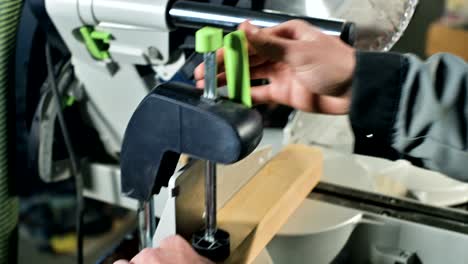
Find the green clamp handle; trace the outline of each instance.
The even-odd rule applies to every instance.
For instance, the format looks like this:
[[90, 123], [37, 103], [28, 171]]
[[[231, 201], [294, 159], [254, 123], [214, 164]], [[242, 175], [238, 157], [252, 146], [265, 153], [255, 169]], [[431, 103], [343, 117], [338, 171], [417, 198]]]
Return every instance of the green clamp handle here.
[[[250, 72], [247, 39], [244, 32], [239, 30], [226, 35], [224, 39], [225, 68], [227, 81], [228, 93], [230, 99], [236, 102], [241, 103], [248, 107], [252, 107], [252, 102], [250, 88]], [[196, 32], [195, 52], [204, 54], [214, 52], [223, 47], [223, 33], [222, 29], [210, 27], [204, 27]]]
[[229, 98], [234, 101], [241, 103], [248, 107], [252, 107], [252, 101], [251, 96], [249, 56], [248, 55], [247, 39], [244, 31], [238, 30], [225, 36], [224, 41], [225, 55], [225, 66], [228, 90]]
[[222, 29], [210, 27], [204, 27], [196, 32], [196, 43], [195, 48], [197, 53], [205, 53], [214, 52], [219, 49], [222, 48], [223, 42], [223, 33]]

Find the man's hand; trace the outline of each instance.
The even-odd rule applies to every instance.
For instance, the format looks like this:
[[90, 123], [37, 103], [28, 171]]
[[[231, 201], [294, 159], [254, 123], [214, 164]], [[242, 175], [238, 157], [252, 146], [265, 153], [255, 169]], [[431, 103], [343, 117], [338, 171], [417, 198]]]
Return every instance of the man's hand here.
[[213, 264], [212, 262], [205, 258], [197, 254], [192, 248], [182, 237], [178, 236], [172, 236], [162, 241], [160, 248], [148, 248], [144, 249], [138, 254], [129, 262], [124, 260], [119, 260], [113, 264], [184, 264]]
[[[253, 87], [252, 92], [252, 99], [258, 103], [266, 103], [270, 102], [288, 105], [299, 110], [332, 114], [345, 114], [349, 111], [351, 92], [351, 83], [355, 65], [355, 50], [347, 45], [337, 38], [326, 35], [306, 22], [299, 20], [293, 20], [271, 28], [260, 29], [245, 21], [238, 29], [245, 30], [248, 41], [251, 71], [251, 79], [269, 79], [269, 85]], [[222, 49], [218, 53], [219, 72], [218, 78], [221, 85], [225, 83], [224, 62], [224, 55]], [[204, 66], [200, 65], [195, 71], [195, 78], [197, 82], [197, 87], [204, 87]]]

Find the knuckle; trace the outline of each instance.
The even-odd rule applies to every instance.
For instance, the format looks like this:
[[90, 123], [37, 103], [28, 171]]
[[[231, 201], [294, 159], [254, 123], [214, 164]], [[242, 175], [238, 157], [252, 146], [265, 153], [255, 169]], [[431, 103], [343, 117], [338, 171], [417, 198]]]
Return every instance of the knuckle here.
[[299, 27], [303, 27], [310, 26], [310, 24], [304, 20], [300, 19], [295, 19], [290, 21], [291, 26]]
[[180, 247], [185, 245], [186, 243], [185, 241], [181, 236], [177, 235], [173, 237], [173, 240], [174, 244]]
[[139, 254], [143, 256], [148, 256], [153, 254], [154, 249], [150, 248], [144, 248]]

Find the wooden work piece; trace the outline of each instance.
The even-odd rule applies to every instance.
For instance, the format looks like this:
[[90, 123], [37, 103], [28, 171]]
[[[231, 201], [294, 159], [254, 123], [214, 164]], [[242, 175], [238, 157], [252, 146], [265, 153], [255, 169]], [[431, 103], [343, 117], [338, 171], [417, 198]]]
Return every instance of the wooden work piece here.
[[[200, 161], [196, 161], [191, 164], [177, 180], [178, 194], [176, 201], [176, 209], [177, 233], [189, 240], [192, 234], [200, 229], [204, 225], [204, 221], [203, 217], [205, 209], [205, 185], [204, 162]], [[263, 167], [270, 157], [271, 147], [266, 147], [256, 151], [243, 160], [235, 164], [227, 166], [221, 165], [217, 165], [217, 209], [218, 211]]]
[[[233, 170], [230, 165], [218, 171], [218, 199], [218, 227], [230, 233], [231, 257], [224, 263], [252, 263], [288, 219], [304, 200], [318, 182], [322, 173], [322, 156], [320, 151], [316, 148], [300, 145], [291, 145], [286, 147], [277, 155], [265, 164], [261, 162], [265, 156], [265, 152], [258, 152], [253, 154], [245, 160], [235, 165]], [[203, 228], [204, 195], [203, 180], [203, 166], [195, 163], [192, 170], [180, 179], [180, 194], [177, 198], [177, 232], [188, 239], [193, 232]], [[236, 181], [236, 175], [230, 175], [229, 180], [220, 180], [224, 177], [235, 172], [240, 179]]]
[[314, 148], [300, 145], [289, 145], [269, 162], [218, 212], [218, 224], [220, 228], [229, 232], [231, 236], [231, 256], [225, 263], [251, 263], [266, 246], [283, 225], [304, 200], [318, 182], [322, 173], [322, 157], [320, 151]]

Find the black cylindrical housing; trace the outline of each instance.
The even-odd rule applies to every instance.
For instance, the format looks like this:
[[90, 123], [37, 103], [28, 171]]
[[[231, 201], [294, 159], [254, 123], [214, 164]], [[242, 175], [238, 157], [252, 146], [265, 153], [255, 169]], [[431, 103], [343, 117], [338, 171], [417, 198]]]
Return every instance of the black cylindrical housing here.
[[236, 30], [239, 25], [247, 19], [254, 25], [260, 27], [271, 27], [290, 20], [297, 19], [302, 19], [321, 29], [325, 33], [331, 35], [338, 36], [346, 43], [353, 45], [355, 38], [355, 27], [353, 23], [340, 20], [325, 19], [301, 16], [279, 13], [254, 11], [246, 9], [188, 1], [176, 1], [169, 10], [169, 23], [176, 27], [199, 28], [206, 26], [210, 26], [222, 28], [228, 31]]

